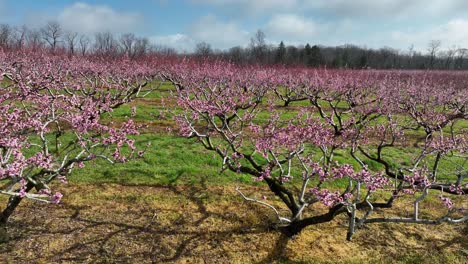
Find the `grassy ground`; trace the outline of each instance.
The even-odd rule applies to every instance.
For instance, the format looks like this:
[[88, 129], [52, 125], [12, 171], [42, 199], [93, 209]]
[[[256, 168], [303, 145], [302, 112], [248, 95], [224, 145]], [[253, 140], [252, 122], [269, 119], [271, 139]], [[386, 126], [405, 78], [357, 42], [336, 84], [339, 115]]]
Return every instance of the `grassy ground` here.
[[[101, 160], [88, 163], [85, 168], [75, 170], [70, 177], [68, 185], [57, 184], [53, 189], [65, 193], [61, 205], [44, 205], [26, 200], [13, 216], [8, 231], [12, 240], [0, 245], [0, 262], [9, 263], [180, 263], [319, 263], [465, 263], [468, 258], [468, 224], [429, 226], [393, 224], [374, 224], [357, 232], [353, 242], [346, 242], [346, 217], [340, 217], [332, 222], [306, 228], [297, 238], [289, 240], [272, 228], [274, 218], [270, 211], [258, 205], [244, 202], [234, 190], [236, 186], [242, 186], [245, 193], [258, 198], [264, 195], [274, 204], [279, 204], [263, 184], [251, 180], [251, 176], [227, 172], [220, 174], [221, 161], [211, 153], [206, 151], [193, 139], [181, 138], [167, 132], [167, 128], [176, 130], [176, 124], [169, 119], [160, 118], [164, 108], [161, 100], [171, 87], [164, 86], [165, 91], [156, 93], [135, 103], [138, 107], [136, 121], [146, 125], [143, 134], [136, 137], [139, 148], [143, 148], [149, 141], [152, 145], [143, 158], [113, 166]], [[422, 216], [442, 208], [441, 202], [433, 196], [422, 204]], [[403, 202], [386, 214], [411, 214], [411, 204], [409, 200]], [[409, 147], [386, 154], [402, 160], [409, 159], [415, 150]], [[124, 106], [111, 114], [118, 120], [125, 120], [130, 114], [132, 106]], [[337, 153], [336, 160], [343, 161], [350, 159], [346, 153]], [[367, 161], [372, 169], [378, 169], [378, 164]], [[7, 197], [0, 197], [0, 204], [5, 205]], [[448, 171], [451, 165], [447, 163], [440, 165]], [[166, 105], [175, 106], [175, 102], [166, 101]], [[312, 208], [315, 213], [326, 208]], [[293, 102], [290, 113], [295, 111]]]
[[[11, 235], [11, 241], [0, 246], [0, 257], [3, 263], [156, 263], [366, 263], [464, 263], [468, 255], [467, 225], [424, 226], [389, 224], [375, 224], [357, 232], [352, 243], [345, 240], [346, 229], [344, 216], [330, 223], [310, 227], [290, 241], [269, 227], [273, 217], [267, 209], [254, 204], [243, 202], [235, 192], [233, 184], [214, 186], [205, 184], [203, 180], [195, 185], [75, 184], [62, 188], [66, 197], [62, 204], [39, 207], [31, 201], [25, 202], [13, 218], [8, 231]], [[243, 188], [246, 193], [260, 195], [269, 193], [262, 188], [251, 186]], [[432, 210], [430, 204], [426, 210]]]
[[[235, 186], [241, 186], [246, 194], [258, 198], [265, 195], [270, 203], [281, 205], [262, 184], [253, 182], [249, 176], [227, 172], [219, 173], [220, 161], [204, 150], [194, 141], [169, 135], [144, 134], [137, 138], [141, 147], [150, 141], [153, 145], [143, 158], [124, 164], [111, 165], [101, 161], [91, 164], [83, 169], [78, 169], [70, 176], [68, 185], [58, 184], [53, 188], [64, 193], [63, 203], [56, 205], [45, 205], [27, 200], [19, 207], [9, 226], [10, 241], [0, 245], [0, 259], [6, 263], [179, 263], [463, 263], [468, 256], [468, 224], [431, 226], [390, 224], [374, 224], [357, 232], [352, 242], [346, 242], [346, 219], [343, 215], [332, 222], [306, 228], [296, 239], [288, 240], [273, 229], [274, 215], [267, 209], [259, 205], [244, 202], [235, 191]], [[432, 197], [422, 204], [422, 217], [443, 207], [438, 199]], [[398, 202], [398, 208], [385, 214], [411, 215], [411, 201]], [[320, 206], [310, 211], [317, 213], [326, 209]], [[7, 197], [0, 197], [0, 204], [5, 204]]]
[[143, 149], [147, 143], [152, 143], [142, 158], [134, 159], [127, 163], [113, 165], [103, 160], [99, 159], [90, 163], [83, 169], [74, 171], [70, 179], [71, 183], [99, 184], [104, 183], [132, 184], [155, 185], [178, 184], [193, 184], [200, 183], [202, 177], [208, 177], [210, 185], [221, 185], [229, 183], [252, 183], [252, 177], [247, 175], [233, 173], [229, 171], [225, 171], [221, 174], [221, 160], [212, 153], [207, 151], [193, 139], [188, 139], [171, 135], [142, 134], [136, 137], [137, 147]]

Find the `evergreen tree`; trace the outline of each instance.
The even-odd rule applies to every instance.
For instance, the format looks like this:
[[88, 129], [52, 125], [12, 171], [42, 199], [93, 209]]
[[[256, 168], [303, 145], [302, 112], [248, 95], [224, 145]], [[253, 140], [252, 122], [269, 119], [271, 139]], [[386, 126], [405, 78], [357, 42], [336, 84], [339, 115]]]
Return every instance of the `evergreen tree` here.
[[307, 43], [304, 49], [304, 56], [303, 60], [304, 59], [303, 63], [308, 66], [312, 66], [310, 64], [310, 60], [312, 51], [311, 50], [311, 46]]
[[276, 51], [275, 63], [284, 63], [286, 53], [286, 49], [285, 44], [281, 41]]
[[316, 67], [320, 66], [323, 62], [323, 59], [320, 48], [316, 45], [314, 45], [310, 50], [310, 54], [308, 64], [310, 66]]
[[366, 55], [364, 54], [362, 55], [361, 56], [359, 62], [359, 68], [367, 68], [368, 66], [368, 59]]

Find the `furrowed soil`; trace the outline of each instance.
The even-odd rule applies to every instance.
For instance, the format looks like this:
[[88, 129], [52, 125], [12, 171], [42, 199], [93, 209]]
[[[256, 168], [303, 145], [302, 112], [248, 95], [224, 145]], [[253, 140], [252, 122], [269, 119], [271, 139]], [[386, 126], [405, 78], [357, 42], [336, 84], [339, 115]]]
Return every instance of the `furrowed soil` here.
[[[0, 263], [7, 263], [466, 263], [468, 256], [468, 224], [451, 225], [445, 224], [435, 226], [392, 224], [373, 224], [357, 231], [352, 242], [346, 241], [346, 216], [339, 217], [331, 222], [308, 227], [299, 236], [288, 240], [272, 227], [274, 216], [270, 210], [260, 205], [246, 202], [235, 192], [235, 185], [228, 184], [223, 186], [201, 184], [191, 185], [165, 185], [75, 184], [71, 186], [59, 186], [65, 196], [60, 205], [43, 205], [29, 200], [23, 202], [12, 217], [8, 227], [10, 241], [0, 244]], [[264, 187], [248, 186], [242, 189], [244, 193], [255, 196], [270, 195]], [[431, 210], [441, 204], [426, 204], [425, 210]], [[411, 208], [400, 208], [400, 211], [411, 213]], [[6, 197], [1, 197], [0, 202], [5, 205]], [[277, 204], [273, 197], [268, 196], [272, 203]], [[386, 214], [396, 213], [396, 209], [392, 212], [387, 210]]]

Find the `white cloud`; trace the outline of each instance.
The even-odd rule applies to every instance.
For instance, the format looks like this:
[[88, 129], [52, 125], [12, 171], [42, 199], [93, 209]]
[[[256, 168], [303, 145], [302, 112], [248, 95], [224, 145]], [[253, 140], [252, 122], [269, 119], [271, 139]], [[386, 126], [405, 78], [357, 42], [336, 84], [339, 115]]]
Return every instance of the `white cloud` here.
[[180, 52], [190, 52], [194, 50], [195, 44], [197, 42], [190, 37], [184, 34], [177, 33], [177, 34], [161, 36], [153, 36], [149, 37], [150, 42], [156, 45], [160, 45], [170, 47], [175, 49]]
[[268, 13], [268, 12], [281, 10], [283, 11], [292, 9], [298, 6], [298, 5], [301, 0], [192, 0], [192, 2], [197, 3], [202, 3], [217, 6], [229, 8], [236, 8], [243, 12], [254, 13]]
[[234, 22], [224, 22], [220, 21], [215, 17], [210, 15], [203, 17], [197, 21], [191, 26], [189, 30], [189, 34], [196, 42], [200, 42], [204, 41], [210, 44], [214, 47], [219, 48], [228, 48], [239, 45], [245, 45], [248, 41], [249, 37], [249, 33], [243, 30]]
[[437, 17], [465, 13], [468, 8], [468, 1], [464, 0], [395, 0], [192, 0], [193, 3], [198, 3], [207, 4], [233, 12], [237, 12], [239, 17], [246, 13], [259, 14], [257, 13], [269, 14], [276, 12], [285, 12], [299, 14], [310, 12], [320, 15], [334, 16], [338, 19], [345, 18], [352, 18], [359, 19], [373, 17], [392, 19], [410, 19], [416, 17], [422, 17], [433, 16]]
[[64, 29], [84, 33], [90, 34], [98, 32], [109, 31], [115, 33], [130, 32], [135, 30], [142, 22], [142, 16], [135, 13], [119, 12], [107, 6], [101, 5], [94, 5], [78, 2], [68, 7], [67, 7], [58, 15], [57, 20], [63, 27]]
[[[453, 19], [446, 23], [424, 29], [415, 26], [406, 30], [384, 29], [377, 32], [361, 28], [362, 25], [350, 19], [345, 19], [323, 23], [304, 16], [293, 13], [272, 15], [264, 24], [259, 26], [266, 34], [267, 42], [275, 45], [282, 40], [287, 44], [295, 45], [309, 43], [335, 46], [349, 43], [374, 48], [380, 48], [386, 46], [404, 50], [413, 44], [417, 50], [424, 52], [429, 42], [434, 39], [441, 39], [444, 48], [455, 46], [468, 47], [468, 20], [460, 19]], [[247, 45], [252, 34], [242, 29], [238, 23], [221, 21], [216, 16], [205, 16], [194, 22], [185, 33], [162, 36], [154, 36], [150, 38], [153, 43], [174, 47], [179, 51], [193, 51], [196, 43], [204, 41], [216, 48], [226, 49], [238, 45], [243, 46]]]
[[334, 15], [341, 17], [355, 17], [353, 18], [379, 17], [403, 19], [409, 19], [417, 17], [452, 15], [456, 13], [465, 12], [468, 7], [468, 1], [464, 0], [432, 0], [430, 1], [424, 0], [354, 0], [305, 0], [301, 3], [300, 8], [319, 11], [323, 14]]
[[[425, 51], [430, 40], [441, 39], [444, 49], [453, 45], [468, 47], [468, 0], [305, 0], [186, 0], [192, 4], [180, 8], [194, 7], [194, 15], [208, 8], [214, 15], [200, 17], [183, 28], [179, 27], [181, 23], [174, 23], [166, 19], [144, 27], [142, 14], [116, 9], [110, 1], [106, 5], [77, 2], [67, 6], [59, 12], [53, 12], [49, 9], [35, 10], [23, 18], [30, 27], [40, 26], [49, 20], [57, 20], [66, 29], [91, 34], [100, 31], [109, 31], [113, 33], [133, 32], [138, 34], [145, 33], [153, 43], [174, 47], [179, 51], [192, 51], [197, 43], [204, 41], [216, 48], [224, 49], [239, 45], [246, 46], [256, 30], [261, 28], [266, 34], [266, 42], [276, 45], [282, 40], [287, 44], [295, 45], [308, 43], [334, 46], [348, 43], [375, 48], [388, 46], [405, 50], [413, 43], [419, 51]], [[7, 0], [0, 0], [0, 21], [14, 21], [10, 12], [1, 13], [11, 3]], [[171, 0], [151, 0], [154, 5], [173, 5]], [[166, 26], [164, 36], [153, 29], [159, 23]]]
[[407, 0], [377, 0], [379, 1], [371, 0], [355, 0], [351, 1], [347, 0], [306, 0], [303, 4], [305, 8], [319, 10], [322, 12], [335, 15], [346, 16], [346, 17], [359, 15], [360, 16], [364, 16], [381, 15], [384, 11], [388, 14], [392, 14], [401, 10], [408, 7], [408, 4], [402, 5], [403, 3], [407, 3]]
[[444, 24], [423, 30], [419, 31], [395, 31], [391, 32], [391, 46], [404, 48], [414, 44], [415, 48], [420, 51], [426, 51], [428, 44], [431, 40], [441, 40], [443, 48], [446, 48], [454, 46], [463, 47], [468, 47], [468, 31], [466, 30], [468, 27], [468, 20], [462, 19], [454, 19]]
[[209, 43], [214, 48], [224, 49], [239, 45], [244, 45], [248, 42], [249, 36], [248, 32], [241, 30], [239, 26], [234, 22], [225, 22], [219, 21], [215, 16], [205, 16], [194, 22], [188, 29], [186, 33], [180, 33], [168, 35], [156, 35], [149, 38], [153, 44], [166, 46], [174, 48], [180, 52], [189, 52], [193, 51], [197, 43], [204, 42]]
[[279, 15], [274, 15], [268, 22], [265, 29], [266, 33], [269, 38], [285, 40], [289, 42], [301, 41], [305, 41], [309, 39], [316, 37], [325, 29], [325, 25], [320, 25], [311, 20], [304, 17], [293, 14], [283, 14]]

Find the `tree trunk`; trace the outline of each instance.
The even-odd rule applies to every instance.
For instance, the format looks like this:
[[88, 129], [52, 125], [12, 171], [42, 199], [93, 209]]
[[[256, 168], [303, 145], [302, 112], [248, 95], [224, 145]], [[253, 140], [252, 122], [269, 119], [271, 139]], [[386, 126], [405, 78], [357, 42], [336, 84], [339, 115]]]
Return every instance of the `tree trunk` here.
[[0, 216], [0, 225], [5, 225], [8, 221], [9, 217], [13, 214], [14, 211], [20, 203], [23, 198], [22, 198], [18, 196], [11, 196], [9, 199], [6, 207], [2, 212]]
[[6, 225], [2, 224], [0, 224], [0, 244], [7, 242], [9, 239], [9, 238]]
[[6, 207], [2, 212], [0, 216], [0, 243], [8, 242], [9, 238], [7, 230], [7, 225], [9, 217], [10, 217], [16, 208], [19, 204], [21, 202], [22, 198], [17, 196], [11, 196], [9, 199]]
[[[7, 226], [8, 221], [10, 217], [18, 206], [22, 200], [24, 198], [22, 198], [18, 196], [11, 196], [8, 201], [6, 208], [4, 209], [0, 215], [0, 243], [8, 241]], [[28, 182], [26, 186], [26, 187], [25, 191], [28, 192], [34, 187], [34, 183]]]
[[280, 231], [285, 235], [290, 238], [291, 238], [299, 234], [302, 230], [308, 226], [327, 222], [331, 221], [338, 215], [345, 212], [345, 211], [341, 205], [337, 205], [329, 210], [330, 211], [324, 214], [311, 217], [304, 218], [293, 222], [286, 226], [280, 227]]
[[293, 222], [288, 225], [280, 227], [279, 229], [283, 235], [284, 234], [286, 237], [291, 238], [292, 238], [299, 234], [305, 227], [306, 226], [301, 225], [299, 221], [295, 221], [297, 222]]
[[264, 180], [268, 185], [270, 190], [284, 202], [291, 212], [291, 216], [294, 217], [297, 215], [300, 209], [298, 204], [297, 204], [291, 191], [287, 189], [278, 182], [276, 181], [272, 178], [264, 178]]

